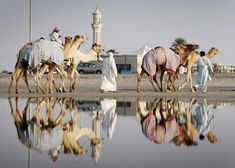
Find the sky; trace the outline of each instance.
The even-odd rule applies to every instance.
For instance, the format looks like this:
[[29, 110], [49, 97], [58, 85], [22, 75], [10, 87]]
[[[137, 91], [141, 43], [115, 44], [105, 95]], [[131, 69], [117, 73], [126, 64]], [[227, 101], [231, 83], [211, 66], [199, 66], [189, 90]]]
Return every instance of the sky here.
[[[180, 37], [185, 38], [188, 43], [199, 44], [201, 50], [207, 51], [212, 47], [216, 47], [220, 49], [220, 53], [212, 60], [212, 63], [223, 63], [226, 65], [235, 65], [235, 61], [233, 53], [235, 52], [234, 42], [235, 34], [235, 0], [138, 0], [40, 0], [32, 0], [32, 26], [33, 40], [42, 37], [49, 39], [49, 34], [56, 25], [60, 29], [61, 36], [87, 35], [89, 39], [82, 47], [84, 51], [88, 51], [92, 44], [92, 30], [91, 26], [92, 20], [92, 14], [95, 10], [97, 6], [102, 15], [102, 43], [107, 49], [114, 48], [120, 52], [128, 54], [137, 50], [146, 44], [152, 48], [156, 46], [170, 47], [175, 38]], [[29, 0], [0, 0], [0, 59], [2, 63], [0, 67], [0, 71], [5, 70], [13, 71], [16, 60], [16, 56], [20, 48], [29, 41]]]

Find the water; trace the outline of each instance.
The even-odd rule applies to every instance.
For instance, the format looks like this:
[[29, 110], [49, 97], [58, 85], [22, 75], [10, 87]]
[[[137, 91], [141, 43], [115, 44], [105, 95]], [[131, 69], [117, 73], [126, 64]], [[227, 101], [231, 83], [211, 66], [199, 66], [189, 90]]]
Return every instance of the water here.
[[[24, 121], [17, 116], [15, 98], [9, 99], [0, 99], [1, 110], [0, 125], [0, 167], [84, 167], [100, 167], [104, 168], [117, 167], [180, 167], [226, 167], [224, 168], [234, 167], [235, 161], [235, 136], [233, 131], [235, 114], [234, 107], [235, 102], [213, 102], [203, 99], [192, 100], [162, 99], [157, 99], [147, 102], [142, 99], [132, 102], [120, 102], [113, 99], [104, 99], [100, 101], [94, 100], [87, 101], [81, 100], [46, 98], [34, 99], [29, 100], [25, 98], [18, 98], [18, 114], [22, 114], [26, 106], [26, 122], [25, 126], [18, 127], [18, 131], [25, 133], [18, 136], [16, 124], [13, 121]], [[143, 129], [148, 131], [142, 131], [141, 120], [146, 126], [152, 126], [143, 118], [149, 115], [148, 111], [153, 111], [157, 119], [151, 120], [159, 122], [157, 127], [151, 127], [157, 129]], [[67, 154], [64, 153], [63, 137], [65, 134], [70, 141], [66, 144], [75, 144], [77, 151], [67, 149]], [[203, 129], [205, 133], [210, 132], [214, 137], [214, 143], [210, 142], [206, 136], [204, 140], [199, 139], [198, 131]], [[188, 136], [184, 131], [188, 131], [190, 126], [195, 129], [191, 129], [192, 136]], [[90, 133], [91, 138], [81, 135]], [[184, 140], [180, 139], [181, 135], [184, 135]], [[51, 148], [54, 148], [54, 158], [52, 152]], [[62, 117], [54, 122], [58, 116]], [[175, 145], [180, 141], [182, 145]], [[154, 130], [158, 134], [153, 135]], [[79, 143], [76, 143], [76, 139], [79, 139]], [[57, 159], [55, 150], [58, 152]], [[10, 100], [12, 105], [12, 110], [10, 105]], [[94, 143], [91, 145], [92, 138]], [[202, 112], [206, 109], [206, 113]], [[163, 115], [158, 115], [162, 112]]]

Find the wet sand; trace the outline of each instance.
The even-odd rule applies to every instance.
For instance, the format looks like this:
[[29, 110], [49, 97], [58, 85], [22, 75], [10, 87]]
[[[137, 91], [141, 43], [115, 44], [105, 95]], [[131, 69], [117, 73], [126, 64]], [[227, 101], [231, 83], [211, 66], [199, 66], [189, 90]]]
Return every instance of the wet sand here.
[[[189, 88], [189, 84], [186, 85], [186, 87], [179, 91], [165, 92], [154, 92], [149, 82], [147, 77], [143, 78], [141, 85], [142, 89], [140, 93], [136, 92], [137, 79], [135, 74], [127, 75], [119, 75], [117, 79], [117, 83], [118, 89], [116, 93], [109, 92], [105, 93], [100, 93], [99, 88], [101, 84], [101, 80], [100, 75], [87, 74], [82, 74], [78, 82], [77, 87], [75, 92], [68, 92], [64, 93], [54, 92], [53, 94], [29, 93], [23, 80], [22, 79], [19, 83], [20, 94], [15, 94], [15, 82], [12, 88], [12, 93], [8, 93], [8, 88], [11, 77], [11, 75], [7, 74], [0, 74], [0, 98], [21, 96], [19, 97], [37, 97], [41, 96], [60, 97], [71, 97], [76, 99], [89, 100], [93, 99], [94, 100], [99, 99], [103, 97], [112, 97], [117, 99], [121, 101], [123, 100], [130, 101], [134, 100], [138, 97], [145, 100], [152, 99], [157, 97], [161, 97], [178, 98], [183, 99], [204, 97], [211, 100], [216, 101], [235, 101], [235, 74], [215, 74], [212, 81], [208, 81], [208, 89], [207, 93], [202, 93], [198, 92], [196, 93], [192, 93]], [[35, 84], [31, 76], [29, 74], [29, 82], [32, 89], [35, 90]], [[180, 76], [182, 77], [176, 82], [176, 87], [183, 83], [184, 76]], [[57, 85], [59, 85], [61, 80], [56, 74], [55, 79]], [[42, 81], [42, 85], [44, 85], [46, 80], [46, 76], [44, 76]], [[66, 88], [69, 89], [69, 81], [67, 78], [66, 83]]]

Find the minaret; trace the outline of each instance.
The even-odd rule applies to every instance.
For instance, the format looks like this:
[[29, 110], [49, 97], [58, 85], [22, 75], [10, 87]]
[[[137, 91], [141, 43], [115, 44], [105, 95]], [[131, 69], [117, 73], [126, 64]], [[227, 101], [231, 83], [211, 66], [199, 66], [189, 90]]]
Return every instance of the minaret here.
[[101, 30], [102, 26], [101, 21], [101, 14], [98, 8], [97, 7], [94, 13], [92, 13], [93, 17], [93, 23], [91, 24], [93, 31], [93, 43], [101, 44]]

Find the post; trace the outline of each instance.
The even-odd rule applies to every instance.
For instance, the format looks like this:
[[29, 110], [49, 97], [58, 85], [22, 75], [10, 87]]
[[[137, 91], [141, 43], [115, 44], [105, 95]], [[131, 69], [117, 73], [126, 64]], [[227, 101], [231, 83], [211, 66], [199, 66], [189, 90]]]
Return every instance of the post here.
[[32, 0], [29, 0], [29, 9], [30, 7], [29, 12], [29, 42], [32, 42]]

